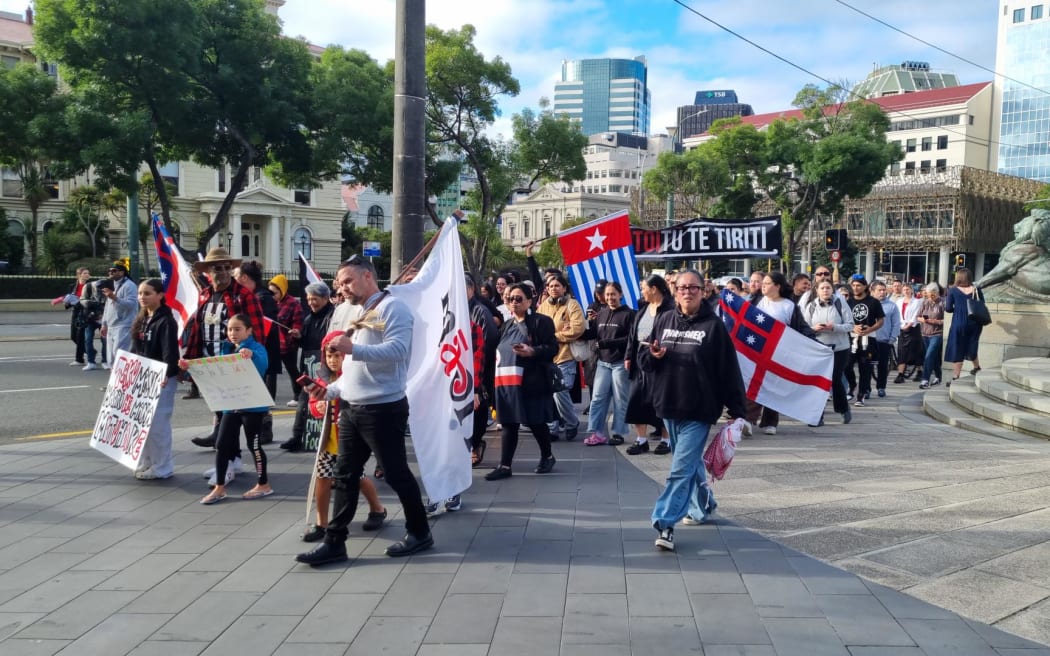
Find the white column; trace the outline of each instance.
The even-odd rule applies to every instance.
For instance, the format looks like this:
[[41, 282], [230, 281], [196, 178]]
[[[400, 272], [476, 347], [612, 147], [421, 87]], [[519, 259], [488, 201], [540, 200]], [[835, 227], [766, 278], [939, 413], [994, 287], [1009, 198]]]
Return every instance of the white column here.
[[746, 284], [752, 273], [751, 268], [751, 262], [750, 257], [744, 260], [743, 274], [744, 278], [745, 285]]
[[985, 253], [982, 251], [978, 251], [975, 257], [975, 261], [973, 265], [973, 271], [974, 281], [978, 280], [984, 275], [985, 263]]
[[870, 247], [865, 250], [866, 257], [865, 268], [865, 278], [870, 282], [874, 279], [875, 267], [875, 252], [874, 248]]
[[[228, 223], [229, 231], [232, 235], [229, 248], [232, 256], [240, 258], [249, 255], [242, 252], [241, 245], [241, 233], [242, 216], [239, 214], [231, 214], [228, 215], [229, 219]], [[224, 234], [223, 239], [227, 237]]]
[[270, 215], [269, 222], [267, 240], [267, 246], [266, 267], [272, 270], [284, 270], [280, 260], [281, 226], [280, 216]]
[[280, 217], [279, 221], [282, 227], [280, 239], [282, 256], [280, 267], [281, 271], [285, 269], [292, 270], [296, 270], [292, 262], [293, 254], [291, 248], [291, 236], [289, 227], [290, 221], [290, 217]]
[[801, 252], [800, 271], [804, 273], [810, 273], [811, 255], [811, 245], [807, 243], [802, 244]]
[[946, 287], [949, 280], [949, 273], [951, 264], [950, 259], [950, 251], [948, 246], [942, 246], [939, 250], [938, 270], [937, 281], [942, 287]]

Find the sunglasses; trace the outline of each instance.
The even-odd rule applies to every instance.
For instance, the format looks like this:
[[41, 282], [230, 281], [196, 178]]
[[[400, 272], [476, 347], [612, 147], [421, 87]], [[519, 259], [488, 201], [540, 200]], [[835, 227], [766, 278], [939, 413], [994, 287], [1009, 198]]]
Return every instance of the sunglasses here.
[[354, 254], [343, 262], [344, 265], [352, 265], [359, 266], [367, 261], [359, 254]]
[[814, 273], [817, 276], [828, 276], [830, 275], [830, 271], [818, 271]]
[[234, 267], [231, 265], [226, 264], [224, 265], [211, 265], [210, 268], [213, 271], [223, 271], [232, 270]]
[[509, 296], [505, 299], [507, 303], [522, 303], [526, 301], [525, 297], [519, 296]]

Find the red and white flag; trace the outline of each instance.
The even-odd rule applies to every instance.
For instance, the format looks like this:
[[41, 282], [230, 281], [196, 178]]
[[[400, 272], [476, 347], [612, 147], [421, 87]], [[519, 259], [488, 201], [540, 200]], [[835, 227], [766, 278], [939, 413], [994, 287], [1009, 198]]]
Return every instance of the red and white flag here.
[[741, 296], [733, 293], [727, 289], [722, 292], [720, 303], [723, 319], [736, 349], [747, 398], [795, 419], [811, 424], [819, 424], [831, 389], [833, 364], [833, 353], [826, 345], [806, 337], [752, 305]]
[[623, 304], [637, 309], [640, 295], [640, 286], [627, 211], [620, 211], [558, 233], [558, 239], [575, 297], [584, 307], [591, 302], [593, 291], [599, 280], [617, 281], [623, 289]]

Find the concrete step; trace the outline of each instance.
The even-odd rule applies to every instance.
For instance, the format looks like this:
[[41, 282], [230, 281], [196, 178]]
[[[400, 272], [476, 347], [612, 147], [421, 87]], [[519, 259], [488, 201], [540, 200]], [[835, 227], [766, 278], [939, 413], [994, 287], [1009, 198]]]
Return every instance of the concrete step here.
[[[1035, 413], [1044, 415], [1044, 421], [1050, 425], [1050, 394], [1042, 391], [1034, 391], [1029, 388], [1002, 377], [999, 369], [993, 370], [981, 370], [973, 379], [977, 390], [987, 397], [1005, 404]], [[1028, 377], [1029, 381], [1036, 382], [1034, 378]]]
[[1027, 357], [1009, 360], [1003, 363], [1001, 370], [1001, 379], [1030, 391], [1050, 394], [1050, 358], [1042, 357]]
[[987, 397], [978, 390], [971, 376], [954, 381], [948, 392], [950, 398], [953, 403], [969, 413], [994, 423], [1043, 439], [1050, 439], [1050, 418], [1040, 413], [1033, 412], [1008, 405], [999, 400]]
[[1013, 441], [1022, 441], [1032, 439], [1028, 434], [1022, 433], [970, 413], [952, 402], [948, 389], [941, 388], [928, 391], [923, 395], [922, 407], [926, 414], [941, 423], [975, 432]]

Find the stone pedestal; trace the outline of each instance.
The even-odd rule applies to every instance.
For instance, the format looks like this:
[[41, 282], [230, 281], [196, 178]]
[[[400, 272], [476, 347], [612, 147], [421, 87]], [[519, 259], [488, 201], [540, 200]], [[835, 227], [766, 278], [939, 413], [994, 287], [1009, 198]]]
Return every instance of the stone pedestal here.
[[[1048, 357], [1050, 353], [1050, 307], [1042, 304], [988, 303], [988, 308], [994, 321], [983, 329], [978, 353], [982, 367], [987, 368], [1000, 366], [1006, 360], [1023, 357]], [[953, 318], [953, 314], [946, 314], [945, 341]]]

